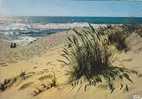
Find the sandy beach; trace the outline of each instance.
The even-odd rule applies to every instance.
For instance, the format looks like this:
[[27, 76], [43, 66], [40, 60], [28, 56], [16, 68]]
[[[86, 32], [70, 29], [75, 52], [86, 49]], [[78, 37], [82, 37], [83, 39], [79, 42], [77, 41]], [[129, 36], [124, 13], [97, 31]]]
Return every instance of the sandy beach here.
[[[1, 49], [0, 54], [0, 82], [2, 82], [6, 79], [17, 77], [17, 75], [22, 75], [22, 73], [28, 77], [24, 79], [19, 79], [11, 86], [4, 91], [0, 93], [0, 99], [88, 99], [98, 99], [96, 98], [105, 99], [133, 99], [133, 96], [136, 95], [142, 96], [142, 85], [141, 87], [142, 78], [136, 76], [132, 76], [133, 84], [129, 83], [129, 91], [127, 92], [120, 90], [119, 89], [120, 86], [112, 93], [102, 87], [88, 87], [86, 92], [85, 92], [82, 87], [79, 91], [79, 86], [78, 86], [74, 88], [69, 84], [67, 84], [68, 78], [66, 74], [69, 67], [66, 65], [58, 61], [64, 58], [61, 55], [64, 47], [67, 35], [71, 35], [69, 34], [73, 31], [69, 31], [68, 34], [65, 32], [58, 33], [52, 34], [46, 37], [41, 38], [34, 41], [25, 46], [16, 46], [18, 47], [12, 49], [8, 46], [11, 44], [7, 42], [2, 40], [0, 42]], [[138, 35], [134, 33], [130, 35], [130, 36], [127, 40], [130, 50], [127, 52], [122, 52], [115, 55], [115, 59], [113, 63], [114, 64], [130, 69], [131, 69], [135, 70], [142, 74], [142, 38]], [[51, 84], [53, 80], [51, 79], [55, 79], [56, 77], [56, 84], [58, 85], [47, 90], [44, 86], [45, 85]], [[41, 89], [41, 93], [39, 95], [35, 96], [34, 97], [34, 92], [39, 89]]]

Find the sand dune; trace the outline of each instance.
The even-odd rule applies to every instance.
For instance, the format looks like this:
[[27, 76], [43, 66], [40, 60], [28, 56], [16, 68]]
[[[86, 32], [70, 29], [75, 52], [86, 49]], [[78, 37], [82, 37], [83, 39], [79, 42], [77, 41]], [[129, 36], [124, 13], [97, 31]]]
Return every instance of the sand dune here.
[[[2, 44], [5, 44], [1, 47], [0, 56], [0, 73], [1, 83], [4, 79], [8, 78], [12, 78], [11, 79], [22, 73], [24, 73], [27, 78], [23, 79], [18, 76], [19, 77], [13, 85], [8, 88], [3, 92], [0, 92], [0, 99], [99, 99], [132, 99], [133, 95], [141, 95], [142, 97], [142, 78], [136, 77], [137, 76], [132, 76], [133, 81], [134, 79], [134, 84], [129, 84], [130, 90], [129, 88], [129, 92], [125, 92], [121, 90], [119, 90], [119, 85], [118, 88], [111, 94], [108, 90], [98, 87], [95, 88], [90, 86], [86, 92], [82, 90], [78, 90], [79, 87], [72, 89], [72, 85], [66, 84], [68, 77], [66, 74], [66, 70], [68, 70], [68, 66], [64, 65], [60, 62], [57, 60], [62, 59], [61, 54], [64, 46], [64, 42], [66, 38], [67, 33], [57, 33], [41, 39], [39, 39], [26, 46], [21, 48], [19, 45], [16, 49], [10, 49], [8, 44], [9, 43], [0, 41], [2, 46]], [[124, 67], [131, 69], [136, 70], [140, 73], [142, 73], [142, 38], [135, 34], [132, 34], [127, 40], [130, 50], [126, 53], [121, 53], [119, 54], [114, 62], [114, 64], [122, 65]], [[52, 84], [54, 79], [55, 79], [54, 75], [56, 75], [56, 87], [50, 87], [48, 90], [48, 86]], [[38, 96], [34, 96], [34, 91], [39, 91], [39, 88], [41, 92]], [[17, 58], [14, 57], [16, 56]], [[41, 86], [44, 85], [46, 86]]]

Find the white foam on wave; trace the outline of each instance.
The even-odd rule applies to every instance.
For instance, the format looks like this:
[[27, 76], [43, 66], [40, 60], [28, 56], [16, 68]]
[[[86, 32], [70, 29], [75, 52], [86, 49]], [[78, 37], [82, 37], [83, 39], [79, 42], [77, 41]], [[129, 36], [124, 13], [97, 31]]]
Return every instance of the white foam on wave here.
[[[6, 25], [2, 25], [0, 26], [0, 30], [6, 31], [11, 30], [19, 30], [24, 31], [22, 30], [37, 29], [48, 29], [46, 30], [51, 29], [71, 29], [77, 27], [87, 27], [90, 25], [88, 23], [84, 23], [80, 22], [81, 23], [76, 22], [74, 23], [51, 23], [45, 24], [35, 23], [31, 24], [19, 23], [13, 23]], [[91, 24], [95, 27], [102, 26], [106, 26], [106, 24]]]
[[69, 29], [77, 27], [83, 27], [88, 26], [88, 23], [50, 23], [46, 24], [34, 24], [33, 23], [32, 28], [37, 29]]
[[[90, 25], [87, 23], [54, 23], [42, 24], [38, 23], [29, 25], [30, 24], [18, 23], [12, 23], [12, 24], [1, 26], [0, 27], [0, 34], [3, 34], [8, 37], [13, 37], [13, 36], [17, 38], [15, 39], [10, 40], [10, 42], [14, 42], [20, 45], [25, 45], [37, 39], [37, 37], [33, 37], [26, 35], [17, 36], [15, 35], [20, 35], [21, 32], [20, 31], [24, 32], [25, 34], [26, 32], [29, 33], [28, 31], [41, 30], [45, 30], [60, 29], [70, 29], [78, 27], [87, 27]], [[98, 26], [103, 26], [103, 27], [107, 25], [105, 24], [100, 24], [102, 25], [95, 24], [91, 24], [96, 28], [100, 27]], [[2, 31], [4, 32], [1, 32]]]
[[[79, 22], [81, 23], [55, 23], [41, 24], [32, 24], [32, 28], [37, 29], [70, 29], [78, 27], [88, 27], [89, 25], [89, 23], [85, 23]], [[93, 28], [97, 28], [101, 26], [104, 27], [108, 25], [105, 24], [90, 24], [95, 27]]]

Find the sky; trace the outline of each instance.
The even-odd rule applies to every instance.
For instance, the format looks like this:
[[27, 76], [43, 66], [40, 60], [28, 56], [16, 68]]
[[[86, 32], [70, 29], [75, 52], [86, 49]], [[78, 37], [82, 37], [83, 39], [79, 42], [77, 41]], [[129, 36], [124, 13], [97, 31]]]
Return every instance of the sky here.
[[118, 0], [0, 0], [0, 15], [3, 16], [99, 16], [124, 17], [129, 17], [127, 16], [134, 17], [142, 17], [142, 1], [140, 0]]

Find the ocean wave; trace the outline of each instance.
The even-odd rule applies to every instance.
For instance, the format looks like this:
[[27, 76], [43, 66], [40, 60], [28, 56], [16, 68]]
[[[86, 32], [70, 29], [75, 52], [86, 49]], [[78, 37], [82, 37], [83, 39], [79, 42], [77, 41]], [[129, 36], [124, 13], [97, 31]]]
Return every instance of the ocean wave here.
[[[41, 24], [34, 24], [33, 23], [32, 28], [37, 29], [70, 29], [78, 27], [88, 27], [89, 25], [89, 23], [84, 23], [80, 22], [78, 23], [55, 23]], [[96, 28], [100, 26], [106, 26], [106, 24], [91, 24]]]
[[[43, 29], [48, 29], [46, 30], [51, 29], [70, 29], [78, 27], [87, 27], [90, 25], [87, 23], [80, 22], [77, 22], [73, 23], [50, 23], [46, 24], [36, 23], [27, 24], [23, 23], [13, 23], [6, 25], [1, 26], [3, 25], [0, 26], [0, 31], [10, 31], [17, 30], [22, 31], [32, 29], [40, 29], [38, 30]], [[106, 24], [91, 24], [95, 27], [102, 26], [106, 26]]]
[[[78, 27], [87, 27], [90, 25], [87, 23], [83, 23], [79, 22], [81, 23], [51, 23], [45, 24], [35, 23], [31, 24], [19, 23], [12, 23], [8, 25], [0, 26], [0, 36], [2, 36], [2, 38], [5, 38], [11, 42], [15, 42], [18, 43], [23, 42], [21, 43], [25, 42], [26, 44], [38, 38], [39, 37], [41, 37], [49, 35], [49, 33], [58, 32], [59, 32], [70, 29]], [[96, 28], [100, 26], [107, 26], [104, 24], [105, 25], [101, 24], [102, 25], [95, 24], [91, 24]]]
[[84, 27], [88, 26], [88, 23], [50, 23], [46, 24], [34, 24], [33, 23], [32, 28], [37, 29], [69, 29], [77, 27]]

